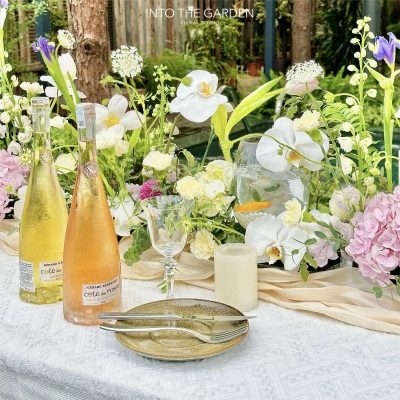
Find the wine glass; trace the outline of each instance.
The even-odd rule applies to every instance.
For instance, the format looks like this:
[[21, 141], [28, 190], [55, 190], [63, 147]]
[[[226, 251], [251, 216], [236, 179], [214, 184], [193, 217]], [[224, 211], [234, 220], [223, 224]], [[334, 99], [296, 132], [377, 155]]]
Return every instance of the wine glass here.
[[181, 251], [186, 244], [187, 236], [187, 231], [185, 228], [185, 220], [189, 218], [194, 205], [194, 200], [176, 195], [162, 195], [151, 198], [142, 201], [142, 206], [144, 210], [148, 225], [148, 229], [152, 245], [156, 251], [165, 257], [162, 262], [167, 292], [167, 298], [174, 298], [174, 284], [175, 270], [177, 263], [172, 257]]

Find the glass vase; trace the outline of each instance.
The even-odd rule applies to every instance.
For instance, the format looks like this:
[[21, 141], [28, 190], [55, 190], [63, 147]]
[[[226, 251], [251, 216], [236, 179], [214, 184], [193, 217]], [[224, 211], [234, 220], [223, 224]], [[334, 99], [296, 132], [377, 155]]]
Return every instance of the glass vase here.
[[237, 167], [231, 189], [232, 194], [236, 196], [236, 201], [233, 210], [234, 214], [240, 225], [246, 228], [250, 222], [258, 217], [271, 214], [277, 216], [285, 211], [285, 203], [289, 200], [295, 198], [301, 203], [303, 207], [307, 207], [309, 197], [307, 176], [303, 170], [293, 167], [289, 171], [281, 173], [276, 173], [268, 170], [261, 166], [256, 157], [256, 151], [259, 139], [258, 137], [243, 139], [240, 143], [235, 158], [235, 162]]
[[120, 259], [117, 239], [111, 215], [98, 166], [95, 141], [95, 108], [93, 104], [86, 103], [76, 105], [79, 141], [79, 158], [77, 176], [70, 209], [64, 249], [64, 318], [70, 322], [83, 325], [93, 325], [101, 323], [97, 318], [100, 312], [120, 311], [121, 305], [121, 292]]

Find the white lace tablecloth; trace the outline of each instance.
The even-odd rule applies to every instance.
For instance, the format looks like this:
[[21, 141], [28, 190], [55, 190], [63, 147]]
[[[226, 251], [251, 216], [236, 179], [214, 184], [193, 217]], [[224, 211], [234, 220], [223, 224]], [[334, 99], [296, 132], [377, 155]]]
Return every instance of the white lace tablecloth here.
[[[62, 303], [39, 306], [23, 303], [18, 296], [19, 282], [18, 259], [0, 253], [0, 399], [45, 400], [98, 400], [109, 399], [122, 400], [159, 399], [167, 400], [278, 399], [400, 399], [400, 335], [382, 333], [348, 325], [316, 314], [285, 309], [275, 305], [260, 301], [258, 308], [253, 313], [259, 317], [251, 321], [249, 334], [239, 345], [227, 352], [204, 360], [184, 362], [166, 362], [143, 358], [124, 347], [116, 340], [113, 333], [101, 330], [97, 327], [81, 327], [65, 322], [62, 315]], [[140, 304], [165, 298], [159, 292], [155, 281], [146, 282], [123, 280], [123, 309], [126, 310]], [[214, 300], [214, 292], [185, 284], [178, 284], [176, 290], [178, 297], [192, 297]]]

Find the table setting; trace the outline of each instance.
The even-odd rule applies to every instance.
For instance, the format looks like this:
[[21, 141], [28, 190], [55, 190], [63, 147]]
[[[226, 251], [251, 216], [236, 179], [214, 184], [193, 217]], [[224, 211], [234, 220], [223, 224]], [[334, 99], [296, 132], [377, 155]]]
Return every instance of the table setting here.
[[[67, 31], [58, 31], [58, 44], [40, 36], [31, 48], [42, 56], [49, 74], [40, 78], [54, 87], [21, 85], [25, 96], [14, 96], [14, 88], [20, 84], [7, 65], [0, 36], [0, 64], [5, 72], [0, 77], [5, 90], [0, 101], [2, 129], [0, 160], [0, 399], [245, 399], [343, 399], [400, 398], [400, 384], [397, 377], [400, 342], [400, 187], [393, 182], [392, 130], [400, 115], [393, 107], [394, 80], [398, 74], [393, 57], [399, 42], [391, 32], [388, 39], [374, 36], [369, 27], [369, 16], [357, 21], [355, 65], [349, 66], [351, 84], [359, 87], [359, 95], [323, 92], [317, 82], [326, 76], [322, 67], [312, 60], [296, 64], [285, 75], [264, 83], [233, 107], [218, 90], [218, 76], [205, 70], [190, 71], [186, 77], [170, 77], [167, 66], [155, 65], [153, 77], [158, 84], [156, 94], [144, 96], [137, 91], [134, 81], [144, 64], [137, 48], [125, 46], [111, 53], [113, 75], [104, 76], [102, 84], [117, 87], [117, 94], [97, 105], [86, 101], [75, 85], [76, 69], [70, 52], [76, 39]], [[180, 115], [195, 124], [210, 120], [210, 141], [217, 138], [224, 159], [198, 159], [174, 143]], [[369, 73], [382, 92], [384, 115], [384, 150], [377, 149], [365, 120], [367, 97], [376, 98], [377, 89], [363, 90]], [[230, 136], [233, 127], [258, 107], [274, 98], [277, 105], [273, 126], [264, 133], [253, 132], [234, 140]], [[389, 68], [389, 78], [377, 71], [379, 60]], [[58, 93], [64, 98], [63, 116], [59, 115]], [[8, 5], [0, 3], [0, 12], [6, 12]], [[372, 52], [374, 59], [366, 57], [366, 49]]]

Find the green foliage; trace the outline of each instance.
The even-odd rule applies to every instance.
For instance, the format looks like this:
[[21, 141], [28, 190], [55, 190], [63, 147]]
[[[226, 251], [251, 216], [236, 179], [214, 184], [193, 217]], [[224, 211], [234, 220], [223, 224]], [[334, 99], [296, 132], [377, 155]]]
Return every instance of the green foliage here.
[[344, 0], [325, 0], [321, 5], [318, 15], [321, 24], [317, 28], [316, 40], [317, 50], [316, 60], [325, 68], [326, 72], [336, 74], [340, 70], [343, 65], [348, 65], [354, 63], [354, 48], [349, 44], [353, 35], [349, 27], [357, 26], [356, 21], [362, 17], [362, 0], [356, 0], [352, 1]]
[[132, 234], [133, 240], [131, 247], [124, 253], [124, 258], [127, 265], [131, 265], [134, 263], [139, 261], [140, 256], [143, 252], [151, 247], [151, 243], [149, 235], [146, 226], [140, 226], [139, 228], [134, 230]]
[[240, 40], [241, 33], [239, 29], [245, 24], [234, 18], [222, 18], [222, 17], [217, 20], [220, 27], [221, 51], [222, 57], [228, 60], [235, 60], [239, 59], [242, 53], [243, 49], [243, 44]]

